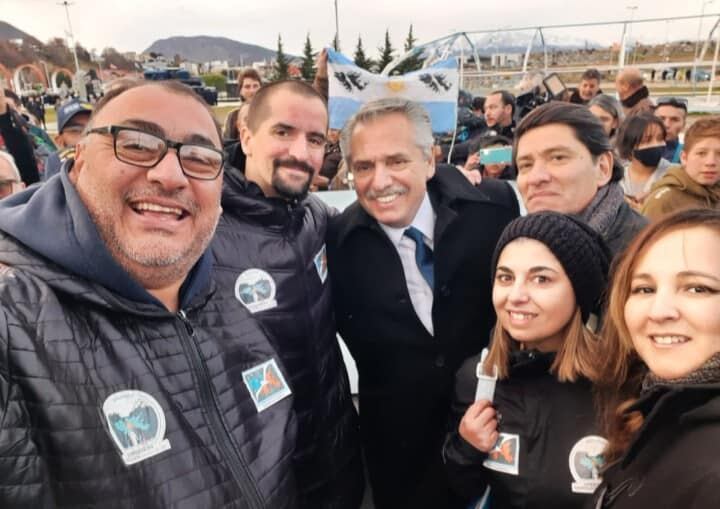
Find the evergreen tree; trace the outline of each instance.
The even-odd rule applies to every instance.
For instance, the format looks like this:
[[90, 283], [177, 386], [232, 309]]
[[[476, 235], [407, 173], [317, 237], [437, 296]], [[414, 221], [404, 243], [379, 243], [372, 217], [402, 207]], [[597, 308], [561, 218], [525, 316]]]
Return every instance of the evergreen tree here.
[[[405, 58], [395, 69], [392, 74], [403, 74], [421, 69], [423, 64], [423, 59], [418, 56], [418, 54], [413, 54], [410, 56]], [[415, 47], [414, 45], [417, 40], [413, 34], [413, 27], [411, 23], [409, 28], [409, 32], [404, 44], [404, 49], [406, 53], [412, 51]]]
[[287, 79], [289, 78], [289, 62], [283, 50], [281, 35], [279, 33], [278, 38], [278, 46], [277, 50], [276, 61], [274, 65], [273, 74], [273, 81], [277, 81]]
[[377, 64], [377, 68], [378, 72], [382, 72], [383, 69], [392, 61], [394, 57], [393, 53], [395, 51], [391, 44], [389, 33], [389, 30], [386, 30], [384, 46], [377, 49], [380, 53], [380, 57]]
[[362, 43], [361, 35], [359, 35], [357, 44], [354, 55], [354, 61], [357, 66], [366, 70], [370, 71], [373, 65], [373, 61], [366, 56]]
[[314, 79], [316, 72], [314, 66], [314, 58], [313, 51], [310, 39], [308, 34], [307, 34], [304, 48], [303, 52], [303, 56], [301, 69], [301, 73], [303, 80], [312, 83]]

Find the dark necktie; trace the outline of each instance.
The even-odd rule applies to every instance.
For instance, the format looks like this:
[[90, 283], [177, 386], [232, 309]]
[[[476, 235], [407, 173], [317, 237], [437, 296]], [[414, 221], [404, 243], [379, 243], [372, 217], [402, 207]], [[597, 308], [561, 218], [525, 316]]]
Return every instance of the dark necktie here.
[[433, 291], [434, 289], [434, 277], [433, 254], [432, 250], [424, 241], [422, 232], [416, 228], [411, 226], [404, 231], [404, 235], [408, 237], [414, 241], [416, 245], [415, 250], [415, 255], [416, 263], [421, 274]]

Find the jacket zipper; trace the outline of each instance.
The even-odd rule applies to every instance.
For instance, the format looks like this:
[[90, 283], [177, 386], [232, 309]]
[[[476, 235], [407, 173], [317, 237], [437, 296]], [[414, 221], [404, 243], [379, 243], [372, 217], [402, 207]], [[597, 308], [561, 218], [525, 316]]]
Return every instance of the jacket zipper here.
[[250, 507], [261, 509], [265, 507], [250, 473], [248, 466], [231, 441], [230, 434], [222, 418], [215, 392], [212, 387], [207, 367], [202, 358], [194, 330], [184, 310], [180, 310], [177, 315], [183, 324], [186, 332], [181, 337], [188, 351], [192, 367], [199, 386], [200, 395], [205, 412], [209, 419], [209, 430], [223, 457], [227, 459], [232, 476], [243, 492], [249, 499]]

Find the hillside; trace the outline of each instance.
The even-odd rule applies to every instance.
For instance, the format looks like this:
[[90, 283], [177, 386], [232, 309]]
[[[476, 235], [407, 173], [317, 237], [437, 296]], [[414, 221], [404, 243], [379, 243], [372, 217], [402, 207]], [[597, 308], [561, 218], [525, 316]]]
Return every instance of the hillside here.
[[259, 46], [245, 43], [222, 37], [200, 36], [176, 36], [156, 41], [143, 52], [148, 53], [153, 52], [162, 54], [171, 60], [177, 53], [184, 59], [196, 62], [205, 62], [217, 60], [223, 61], [227, 60], [232, 65], [248, 65], [252, 62], [275, 58], [275, 51]]
[[6, 22], [0, 20], [0, 41], [5, 41], [9, 40], [22, 39], [27, 41], [33, 44], [41, 44], [38, 40], [32, 36], [14, 26]]

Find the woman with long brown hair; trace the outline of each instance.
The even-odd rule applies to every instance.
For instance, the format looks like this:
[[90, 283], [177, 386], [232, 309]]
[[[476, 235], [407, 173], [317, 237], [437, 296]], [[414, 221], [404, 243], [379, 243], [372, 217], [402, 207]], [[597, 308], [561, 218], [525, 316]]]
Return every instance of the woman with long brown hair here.
[[720, 342], [720, 211], [693, 209], [668, 216], [650, 226], [637, 237], [619, 260], [611, 286], [607, 321], [603, 336], [606, 348], [604, 424], [609, 444], [604, 456], [609, 465], [604, 475], [604, 481], [591, 508], [720, 508]]
[[[599, 484], [600, 454], [607, 443], [599, 434], [591, 386], [597, 379], [598, 339], [585, 325], [596, 311], [607, 284], [609, 254], [599, 234], [573, 216], [550, 212], [541, 212], [516, 219], [505, 228], [494, 254], [493, 303], [497, 316], [489, 355], [467, 360], [456, 375], [456, 390], [451, 431], [446, 438], [444, 458], [451, 485], [469, 501], [477, 499], [490, 487], [491, 507], [511, 508], [580, 508]], [[498, 380], [492, 397], [492, 386], [495, 376]]]

